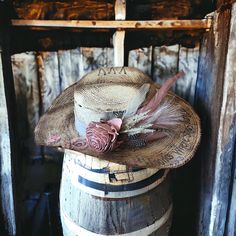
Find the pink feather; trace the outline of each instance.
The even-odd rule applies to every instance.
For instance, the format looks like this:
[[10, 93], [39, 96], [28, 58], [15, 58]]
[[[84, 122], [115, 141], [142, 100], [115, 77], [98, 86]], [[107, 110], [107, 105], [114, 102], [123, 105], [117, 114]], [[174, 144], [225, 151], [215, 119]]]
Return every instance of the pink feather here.
[[184, 75], [184, 73], [185, 72], [181, 71], [179, 73], [172, 77], [167, 80], [156, 93], [153, 97], [147, 104], [142, 107], [138, 109], [137, 114], [143, 113], [147, 111], [149, 111], [149, 114], [156, 110], [160, 104], [163, 99], [166, 95], [169, 90], [176, 81]]

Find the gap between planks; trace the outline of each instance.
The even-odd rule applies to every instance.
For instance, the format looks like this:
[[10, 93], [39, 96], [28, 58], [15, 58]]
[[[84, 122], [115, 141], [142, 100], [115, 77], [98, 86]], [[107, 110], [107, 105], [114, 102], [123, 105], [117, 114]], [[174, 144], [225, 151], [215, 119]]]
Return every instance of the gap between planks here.
[[[65, 20], [33, 20], [13, 19], [11, 20], [12, 26], [17, 27], [35, 27], [58, 28], [89, 28], [118, 29], [163, 29], [182, 30], [207, 29], [211, 28], [212, 22], [212, 18], [206, 18], [208, 19], [192, 20], [159, 20], [141, 21], [119, 20], [108, 21], [100, 20], [70, 20], [71, 21]], [[38, 29], [34, 28], [36, 30]]]

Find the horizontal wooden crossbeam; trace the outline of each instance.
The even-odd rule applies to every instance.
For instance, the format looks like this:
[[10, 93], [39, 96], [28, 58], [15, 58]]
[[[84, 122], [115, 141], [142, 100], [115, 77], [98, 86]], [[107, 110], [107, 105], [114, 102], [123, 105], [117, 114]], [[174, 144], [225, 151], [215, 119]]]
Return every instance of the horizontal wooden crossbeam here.
[[29, 20], [15, 19], [11, 20], [12, 26], [17, 27], [34, 27], [35, 30], [37, 30], [37, 27], [42, 28], [81, 28], [104, 29], [168, 29], [177, 30], [210, 29], [212, 21], [209, 17], [209, 19], [191, 20], [157, 20], [143, 21], [115, 20], [111, 21], [97, 20], [99, 21], [93, 20], [52, 20]]

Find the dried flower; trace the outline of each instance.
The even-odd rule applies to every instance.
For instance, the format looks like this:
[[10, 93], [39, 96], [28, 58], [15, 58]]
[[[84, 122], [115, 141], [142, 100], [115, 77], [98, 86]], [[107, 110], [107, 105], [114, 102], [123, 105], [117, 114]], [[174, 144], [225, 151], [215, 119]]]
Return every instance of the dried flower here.
[[106, 122], [91, 122], [88, 126], [86, 130], [86, 140], [89, 147], [94, 151], [100, 153], [104, 153], [108, 151], [110, 151], [116, 148], [117, 146], [117, 136], [118, 138], [120, 127], [121, 129], [122, 120], [118, 118], [113, 119]]

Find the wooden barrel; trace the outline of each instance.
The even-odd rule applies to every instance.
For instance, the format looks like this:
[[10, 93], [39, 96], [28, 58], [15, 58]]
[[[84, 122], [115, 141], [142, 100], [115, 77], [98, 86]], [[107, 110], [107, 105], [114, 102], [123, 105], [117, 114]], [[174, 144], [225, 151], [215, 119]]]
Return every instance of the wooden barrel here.
[[60, 193], [60, 212], [64, 236], [116, 235], [135, 236], [157, 235], [162, 236], [167, 236], [171, 225], [172, 207], [172, 202], [170, 188], [170, 178], [168, 174], [168, 170], [129, 168], [127, 166], [100, 160], [93, 157], [66, 149], [64, 157]]

